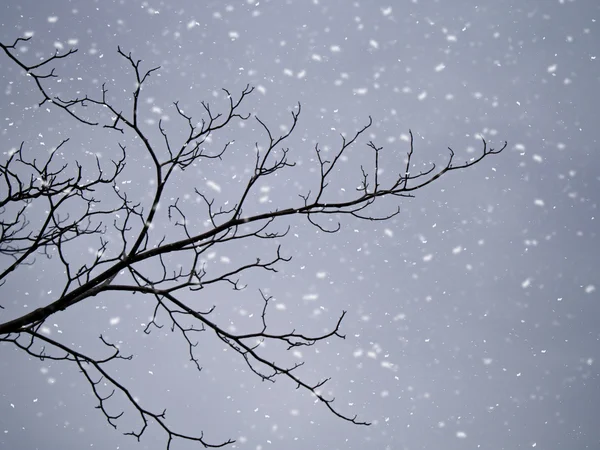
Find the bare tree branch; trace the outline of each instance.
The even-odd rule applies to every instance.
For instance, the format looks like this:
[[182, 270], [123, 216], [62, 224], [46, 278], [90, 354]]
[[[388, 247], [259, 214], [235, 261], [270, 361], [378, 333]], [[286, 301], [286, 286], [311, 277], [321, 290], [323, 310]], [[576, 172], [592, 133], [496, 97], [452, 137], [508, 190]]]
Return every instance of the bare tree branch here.
[[[12, 318], [0, 317], [0, 342], [10, 343], [33, 357], [73, 362], [88, 383], [107, 422], [115, 429], [124, 411], [113, 412], [109, 400], [115, 395], [123, 396], [140, 419], [140, 428], [126, 433], [139, 440], [152, 421], [167, 434], [167, 450], [175, 438], [197, 442], [206, 447], [218, 447], [233, 443], [230, 439], [213, 445], [200, 436], [175, 431], [162, 413], [150, 411], [136, 401], [129, 388], [108, 371], [107, 362], [132, 359], [122, 356], [119, 349], [100, 336], [109, 356], [91, 356], [39, 331], [49, 317], [91, 297], [117, 292], [142, 294], [153, 301], [152, 318], [143, 331], [149, 334], [165, 320], [172, 331], [180, 335], [198, 372], [203, 368], [195, 352], [199, 332], [211, 332], [236, 353], [261, 380], [274, 382], [280, 375], [317, 398], [333, 415], [357, 425], [370, 424], [340, 410], [321, 391], [328, 378], [312, 383], [300, 377], [297, 370], [304, 362], [288, 366], [265, 357], [259, 342], [283, 343], [287, 350], [345, 336], [341, 332], [344, 310], [331, 330], [315, 336], [296, 331], [272, 332], [267, 319], [270, 296], [259, 290], [264, 304], [256, 331], [240, 333], [230, 331], [217, 319], [215, 305], [204, 311], [196, 310], [180, 294], [189, 291], [201, 291], [220, 284], [239, 290], [246, 288], [240, 277], [257, 270], [276, 273], [279, 265], [289, 261], [278, 242], [271, 259], [241, 258], [233, 269], [221, 271], [205, 263], [208, 251], [238, 240], [283, 239], [289, 230], [273, 229], [286, 216], [305, 216], [308, 222], [325, 233], [334, 233], [342, 228], [339, 220], [332, 228], [321, 219], [348, 216], [367, 221], [385, 221], [401, 213], [399, 206], [380, 216], [369, 213], [371, 207], [382, 197], [414, 197], [414, 192], [431, 184], [450, 171], [465, 169], [505, 150], [507, 143], [496, 151], [482, 138], [482, 151], [477, 157], [455, 164], [455, 152], [450, 148], [446, 165], [412, 174], [414, 151], [412, 131], [406, 161], [397, 163], [402, 171], [390, 181], [380, 177], [384, 149], [372, 141], [365, 142], [373, 155], [360, 165], [359, 186], [349, 198], [334, 197], [328, 188], [346, 154], [361, 141], [373, 122], [372, 118], [350, 136], [342, 135], [338, 148], [329, 155], [316, 144], [317, 176], [313, 190], [300, 195], [297, 204], [281, 205], [265, 212], [252, 212], [249, 200], [255, 195], [257, 183], [295, 166], [290, 148], [283, 146], [299, 124], [301, 104], [291, 110], [291, 122], [286, 132], [277, 137], [265, 120], [253, 117], [261, 131], [262, 145], [255, 141], [254, 167], [234, 202], [220, 205], [198, 188], [194, 188], [208, 219], [208, 229], [196, 230], [187, 218], [199, 216], [198, 208], [188, 208], [177, 198], [169, 202], [164, 191], [181, 172], [200, 161], [224, 159], [233, 141], [229, 140], [215, 151], [208, 151], [213, 135], [219, 135], [235, 122], [251, 120], [240, 110], [254, 88], [246, 86], [236, 95], [224, 89], [225, 105], [218, 113], [207, 102], [201, 102], [202, 117], [198, 122], [175, 101], [174, 108], [187, 130], [182, 137], [169, 133], [161, 120], [158, 124], [159, 142], [153, 142], [142, 126], [140, 104], [147, 81], [159, 68], [142, 69], [142, 62], [120, 48], [116, 49], [135, 80], [129, 111], [124, 112], [108, 101], [108, 86], [102, 85], [99, 95], [64, 99], [52, 93], [51, 79], [57, 78], [55, 65], [78, 51], [73, 49], [60, 55], [59, 51], [35, 64], [24, 63], [16, 47], [30, 38], [17, 38], [11, 45], [0, 44], [6, 56], [29, 76], [41, 97], [40, 105], [49, 103], [78, 123], [135, 138], [152, 163], [154, 189], [147, 207], [130, 199], [126, 188], [119, 185], [127, 160], [126, 147], [119, 143], [119, 157], [108, 162], [57, 161], [57, 151], [68, 145], [69, 138], [60, 141], [54, 150], [42, 157], [31, 155], [23, 142], [0, 162], [0, 287], [24, 266], [40, 263], [36, 259], [55, 257], [64, 274], [57, 296], [39, 308]], [[84, 261], [73, 257], [73, 248], [91, 240], [96, 243], [94, 254]], [[45, 212], [41, 221], [30, 218], [32, 205]], [[107, 123], [100, 111], [94, 119], [94, 107], [113, 115]], [[157, 215], [162, 203], [167, 203], [165, 221]], [[113, 386], [110, 392], [104, 390], [103, 383]], [[0, 304], [4, 316], [7, 309]]]

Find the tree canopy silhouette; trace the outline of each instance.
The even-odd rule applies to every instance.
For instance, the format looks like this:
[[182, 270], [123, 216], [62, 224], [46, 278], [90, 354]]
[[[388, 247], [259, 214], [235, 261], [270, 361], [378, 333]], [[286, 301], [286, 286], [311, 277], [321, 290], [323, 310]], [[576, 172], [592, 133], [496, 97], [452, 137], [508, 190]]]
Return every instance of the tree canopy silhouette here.
[[[209, 331], [239, 355], [258, 378], [271, 382], [282, 376], [317, 398], [323, 406], [339, 418], [361, 426], [369, 423], [339, 408], [321, 390], [328, 378], [310, 382], [299, 375], [297, 370], [304, 362], [286, 365], [264, 354], [261, 342], [280, 343], [290, 350], [333, 338], [344, 338], [341, 325], [346, 313], [342, 311], [327, 332], [312, 336], [299, 331], [272, 332], [267, 315], [272, 297], [264, 289], [257, 292], [263, 303], [255, 331], [234, 332], [214, 314], [218, 305], [202, 311], [182, 293], [193, 291], [201, 297], [204, 289], [216, 284], [229, 285], [235, 291], [245, 289], [238, 276], [255, 269], [277, 273], [277, 267], [292, 259], [282, 247], [289, 228], [279, 225], [283, 217], [298, 216], [325, 234], [338, 232], [343, 218], [371, 221], [386, 221], [400, 213], [399, 207], [382, 216], [375, 216], [369, 208], [382, 197], [409, 197], [452, 171], [465, 169], [505, 149], [507, 144], [496, 150], [482, 140], [482, 150], [476, 157], [459, 163], [451, 147], [445, 165], [416, 172], [412, 131], [404, 160], [385, 162], [398, 175], [382, 177], [382, 147], [365, 138], [374, 121], [370, 117], [352, 134], [341, 134], [337, 149], [313, 147], [316, 177], [310, 190], [298, 193], [297, 201], [254, 213], [250, 199], [257, 194], [257, 183], [295, 166], [292, 150], [284, 145], [297, 126], [301, 112], [300, 103], [290, 111], [288, 129], [279, 135], [265, 121], [244, 111], [245, 103], [254, 90], [248, 85], [235, 95], [224, 89], [224, 103], [216, 111], [208, 102], [200, 102], [201, 119], [195, 118], [175, 101], [173, 108], [187, 132], [169, 132], [161, 119], [153, 134], [143, 122], [140, 104], [149, 78], [157, 73], [159, 67], [147, 69], [130, 53], [117, 49], [135, 83], [125, 111], [110, 100], [108, 84], [103, 84], [98, 95], [80, 95], [72, 98], [56, 93], [57, 66], [78, 52], [73, 49], [30, 62], [18, 47], [31, 38], [18, 38], [11, 44], [0, 43], [6, 58], [20, 68], [40, 97], [39, 106], [53, 109], [80, 127], [97, 127], [136, 143], [135, 151], [120, 142], [117, 156], [107, 161], [96, 156], [94, 165], [63, 156], [62, 150], [70, 144], [67, 136], [49, 152], [30, 148], [24, 141], [2, 156], [0, 167], [0, 342], [13, 345], [37, 359], [65, 360], [79, 367], [108, 423], [116, 429], [123, 411], [114, 411], [109, 402], [114, 395], [122, 396], [139, 419], [139, 427], [126, 432], [139, 440], [152, 422], [166, 432], [166, 449], [176, 439], [195, 441], [206, 447], [220, 447], [235, 442], [178, 430], [177, 424], [168, 423], [164, 411], [153, 411], [136, 400], [132, 388], [110, 371], [109, 362], [132, 359], [132, 355], [123, 355], [119, 346], [100, 335], [106, 351], [102, 354], [90, 353], [43, 331], [49, 317], [92, 298], [116, 292], [142, 294], [153, 301], [152, 318], [144, 330], [147, 334], [166, 323], [182, 337], [195, 368], [202, 369], [195, 351], [198, 331]], [[206, 191], [194, 186], [194, 195], [201, 201], [191, 208], [179, 199], [166, 196], [167, 187], [186, 170], [204, 160], [228, 158], [232, 140], [217, 147], [213, 138], [227, 134], [235, 122], [253, 121], [260, 130], [261, 142], [254, 145], [253, 167], [235, 197], [220, 204]], [[25, 299], [10, 288], [27, 267], [50, 260], [61, 267], [62, 277], [48, 302], [31, 311], [22, 313]], [[229, 270], [218, 270], [205, 264], [208, 253], [221, 246], [253, 239], [273, 240], [272, 258], [265, 259], [250, 257]], [[328, 190], [350, 148], [363, 142], [370, 154], [361, 161], [358, 183], [347, 183], [343, 199]], [[142, 199], [131, 194], [123, 180], [126, 165], [142, 153], [149, 159], [153, 176], [151, 197]], [[92, 245], [94, 250], [88, 258], [80, 250]], [[195, 226], [200, 217], [208, 222], [206, 227]], [[9, 300], [21, 308], [8, 308]]]

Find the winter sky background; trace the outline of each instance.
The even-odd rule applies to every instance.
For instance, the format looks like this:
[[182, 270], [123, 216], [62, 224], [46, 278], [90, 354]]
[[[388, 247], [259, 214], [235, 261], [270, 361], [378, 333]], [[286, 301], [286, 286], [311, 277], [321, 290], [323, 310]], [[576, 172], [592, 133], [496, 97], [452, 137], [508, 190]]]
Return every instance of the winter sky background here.
[[[141, 333], [153, 307], [138, 296], [103, 296], [48, 319], [55, 338], [101, 352], [97, 337], [101, 332], [137, 358], [114, 366], [114, 372], [147, 405], [163, 410], [178, 431], [203, 432], [209, 442], [236, 439], [235, 449], [587, 449], [600, 448], [600, 277], [598, 119], [600, 96], [600, 5], [596, 0], [292, 1], [1, 1], [0, 39], [4, 44], [33, 31], [20, 56], [28, 61], [76, 46], [80, 51], [58, 68], [64, 92], [96, 93], [104, 81], [125, 106], [134, 82], [127, 66], [116, 53], [118, 44], [148, 67], [162, 66], [143, 92], [143, 127], [153, 131], [162, 116], [175, 136], [181, 131], [172, 103], [177, 100], [198, 118], [205, 99], [216, 109], [224, 105], [220, 87], [237, 94], [249, 83], [257, 88], [241, 110], [261, 116], [277, 133], [290, 123], [290, 109], [302, 102], [300, 124], [289, 144], [292, 158], [302, 164], [265, 183], [255, 195], [255, 208], [288, 207], [315, 184], [314, 142], [335, 149], [341, 132], [354, 133], [372, 116], [375, 124], [335, 177], [336, 187], [351, 190], [360, 182], [358, 165], [373, 162], [365, 143], [370, 138], [383, 147], [383, 177], [395, 175], [407, 150], [407, 130], [412, 129], [419, 163], [442, 162], [451, 145], [460, 161], [481, 151], [481, 135], [496, 147], [508, 140], [507, 150], [465, 171], [453, 172], [400, 204], [403, 213], [390, 222], [363, 222], [343, 216], [341, 232], [325, 236], [299, 218], [289, 221], [291, 233], [280, 241], [284, 254], [294, 258], [274, 275], [254, 272], [241, 279], [250, 287], [242, 294], [224, 288], [203, 292], [199, 305], [217, 305], [222, 323], [242, 327], [249, 313], [261, 313], [260, 287], [278, 299], [269, 319], [282, 327], [318, 333], [334, 324], [342, 310], [348, 311], [342, 330], [347, 339], [327, 341], [302, 352], [306, 380], [333, 377], [327, 386], [341, 411], [374, 422], [370, 427], [353, 426], [338, 419], [282, 377], [274, 384], [262, 383], [241, 360], [207, 332], [200, 340], [201, 374], [191, 367], [182, 340], [165, 328], [148, 336]], [[133, 414], [126, 414], [116, 432], [106, 422], [75, 365], [35, 360], [6, 344], [0, 347], [0, 449], [64, 448], [163, 449], [165, 436], [152, 426], [140, 442], [121, 434], [136, 424]], [[109, 132], [80, 127], [59, 111], [32, 108], [40, 98], [29, 81], [7, 57], [0, 55], [2, 154], [24, 141], [33, 154], [70, 136], [69, 153], [83, 161], [89, 152], [111, 155], [117, 144]], [[188, 195], [191, 209], [194, 186], [222, 201], [231, 200], [252, 163], [253, 143], [265, 138], [255, 123], [230, 128], [236, 142], [223, 161], [196, 170], [192, 183], [174, 186], [172, 197]], [[58, 289], [56, 266], [42, 261], [0, 289], [0, 321], [46, 303]], [[123, 180], [131, 195], [147, 200], [150, 190], [142, 149], [128, 141], [129, 168]], [[274, 241], [226, 249], [215, 256], [220, 265], [241, 256], [273, 255]], [[395, 209], [396, 200], [384, 202], [373, 211], [381, 213]], [[173, 449], [195, 448], [178, 440]]]

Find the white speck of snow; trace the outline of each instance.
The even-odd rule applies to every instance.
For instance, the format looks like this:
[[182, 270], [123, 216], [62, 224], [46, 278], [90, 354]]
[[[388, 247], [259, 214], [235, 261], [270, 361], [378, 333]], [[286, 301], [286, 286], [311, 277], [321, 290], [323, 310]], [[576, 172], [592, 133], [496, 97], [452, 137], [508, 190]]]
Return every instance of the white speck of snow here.
[[386, 8], [381, 8], [381, 11], [384, 16], [388, 16], [391, 15], [392, 11], [392, 7], [390, 6]]
[[114, 326], [120, 323], [120, 317], [114, 317], [109, 320], [110, 325]]
[[593, 285], [591, 284], [587, 286], [586, 285], [585, 291], [588, 295], [589, 294], [593, 293], [596, 289], [597, 288]]
[[557, 64], [552, 64], [554, 65], [550, 65], [547, 69], [547, 72], [550, 73], [554, 73], [557, 69]]
[[275, 309], [278, 310], [282, 311], [287, 309], [285, 304], [281, 303], [277, 303], [275, 306]]
[[536, 162], [540, 163], [543, 162], [543, 157], [541, 155], [535, 154], [532, 157], [532, 159]]
[[458, 246], [454, 248], [453, 247], [452, 252], [453, 254], [457, 254], [461, 253], [463, 249], [462, 246]]
[[391, 369], [393, 370], [395, 366], [392, 362], [388, 361], [381, 361], [380, 366], [386, 369]]
[[531, 284], [531, 278], [526, 278], [521, 284], [522, 288], [528, 288]]
[[384, 230], [384, 234], [388, 237], [393, 237], [393, 231], [391, 229], [387, 228]]
[[357, 88], [353, 90], [353, 93], [356, 95], [363, 95], [367, 94], [368, 90], [369, 89], [364, 87], [362, 88]]
[[311, 56], [312, 60], [319, 62], [323, 60], [322, 59], [321, 55], [317, 54], [314, 54]]
[[319, 279], [325, 279], [327, 275], [327, 272], [323, 271], [319, 272], [317, 272], [316, 277]]
[[402, 320], [406, 319], [406, 314], [404, 313], [400, 313], [395, 316], [394, 316], [393, 320], [395, 321]]
[[213, 190], [220, 193], [221, 192], [221, 188], [218, 184], [213, 181], [210, 181], [210, 180], [206, 182], [207, 187], [208, 187]]
[[422, 101], [426, 99], [428, 94], [427, 95], [427, 91], [425, 91], [421, 92], [418, 96], [418, 100]]
[[188, 22], [187, 27], [188, 30], [193, 28], [200, 24], [195, 20], [190, 20], [192, 21]]
[[223, 263], [227, 264], [230, 263], [230, 258], [225, 256], [221, 256], [220, 258], [220, 262]]
[[230, 31], [228, 34], [230, 39], [233, 40], [235, 40], [239, 38], [239, 33], [236, 31]]
[[306, 71], [304, 70], [301, 71], [295, 76], [299, 79], [301, 79], [305, 77], [306, 75]]
[[266, 95], [266, 88], [262, 85], [258, 85], [256, 88], [258, 92], [264, 95], [265, 93]]
[[433, 254], [428, 254], [424, 256], [423, 259], [424, 262], [430, 262], [433, 258]]
[[455, 42], [457, 41], [457, 37], [454, 35], [447, 35], [446, 40], [447, 38], [447, 41], [451, 42]]
[[56, 16], [49, 16], [47, 19], [48, 22], [51, 23], [56, 23], [58, 21], [58, 17]]
[[543, 200], [541, 199], [535, 199], [534, 202], [535, 205], [538, 206], [543, 207], [545, 204]]
[[594, 361], [593, 358], [589, 357], [591, 358], [589, 358], [586, 360], [586, 364], [590, 366], [592, 365]]
[[491, 358], [483, 358], [483, 360], [482, 360], [484, 365], [491, 365], [493, 361], [493, 359]]
[[337, 53], [341, 51], [341, 47], [338, 45], [331, 45], [330, 47], [330, 51], [333, 53]]
[[305, 294], [302, 298], [303, 300], [308, 301], [316, 301], [319, 297], [319, 295], [315, 293], [311, 293], [309, 294]]
[[379, 43], [375, 40], [371, 39], [369, 42], [370, 46], [376, 49], [380, 48], [379, 47]]
[[439, 64], [435, 67], [435, 71], [438, 72], [440, 72], [446, 68], [445, 64], [441, 63]]
[[467, 435], [464, 431], [457, 431], [456, 433], [456, 437], [460, 439], [464, 439], [468, 436]]

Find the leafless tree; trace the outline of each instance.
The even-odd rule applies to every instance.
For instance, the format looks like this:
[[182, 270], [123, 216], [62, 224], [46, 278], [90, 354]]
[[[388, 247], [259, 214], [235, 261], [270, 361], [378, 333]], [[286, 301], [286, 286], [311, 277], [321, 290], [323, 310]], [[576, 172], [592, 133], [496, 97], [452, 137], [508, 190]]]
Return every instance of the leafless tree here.
[[[346, 312], [342, 312], [330, 331], [313, 337], [294, 330], [283, 334], [272, 333], [266, 317], [271, 297], [259, 290], [264, 303], [255, 332], [236, 334], [214, 318], [214, 307], [201, 312], [180, 295], [186, 291], [199, 291], [213, 284], [228, 284], [235, 290], [244, 289], [237, 276], [254, 268], [277, 273], [277, 266], [290, 260], [276, 244], [270, 260], [253, 259], [226, 272], [215, 273], [204, 265], [206, 253], [228, 242], [257, 239], [281, 241], [287, 232], [273, 228], [285, 216], [302, 216], [323, 233], [336, 233], [341, 225], [330, 227], [331, 219], [351, 216], [356, 219], [386, 221], [399, 213], [399, 208], [381, 217], [374, 217], [368, 208], [382, 197], [408, 197], [451, 171], [465, 169], [507, 148], [493, 149], [483, 140], [483, 151], [476, 157], [458, 164], [451, 148], [446, 165], [412, 173], [414, 153], [412, 132], [405, 161], [397, 161], [398, 175], [385, 183], [380, 174], [382, 147], [367, 141], [371, 155], [368, 170], [363, 164], [356, 193], [342, 200], [333, 197], [327, 187], [349, 148], [363, 139], [372, 123], [371, 118], [352, 135], [341, 134], [339, 148], [327, 152], [318, 145], [313, 148], [318, 175], [312, 191], [300, 192], [298, 202], [255, 214], [247, 214], [249, 199], [255, 193], [257, 182], [295, 165], [284, 143], [295, 130], [301, 112], [300, 103], [291, 112], [289, 129], [278, 137], [263, 120], [240, 111], [254, 88], [247, 86], [236, 96], [224, 90], [227, 101], [221, 112], [216, 113], [208, 103], [201, 102], [203, 118], [198, 122], [175, 102], [174, 109], [188, 130], [185, 136], [172, 137], [158, 122], [159, 140], [153, 140], [141, 124], [140, 108], [143, 86], [159, 68], [142, 69], [141, 62], [119, 48], [118, 52], [136, 80], [128, 113], [111, 103], [104, 84], [98, 96], [81, 96], [69, 99], [53, 94], [52, 80], [57, 78], [55, 65], [77, 52], [76, 48], [28, 63], [18, 47], [30, 38], [18, 38], [10, 45], [0, 43], [5, 56], [25, 73], [41, 97], [39, 104], [69, 116], [78, 126], [103, 127], [110, 133], [134, 137], [152, 161], [154, 191], [149, 206], [131, 198], [120, 182], [130, 151], [120, 144], [119, 156], [107, 163], [96, 158], [95, 167], [87, 167], [76, 160], [63, 162], [57, 156], [70, 139], [66, 138], [49, 153], [27, 151], [25, 142], [3, 156], [0, 166], [0, 282], [2, 286], [27, 265], [38, 264], [36, 258], [53, 258], [61, 264], [64, 278], [56, 296], [42, 307], [15, 317], [0, 317], [0, 342], [12, 344], [35, 358], [69, 361], [77, 365], [98, 401], [98, 407], [114, 429], [123, 412], [115, 413], [108, 403], [113, 394], [121, 395], [140, 418], [140, 427], [126, 433], [140, 439], [152, 421], [165, 431], [167, 450], [175, 438], [197, 442], [207, 447], [222, 447], [235, 441], [214, 442], [176, 429], [165, 417], [165, 412], [152, 411], [136, 401], [130, 388], [107, 370], [107, 362], [132, 359], [123, 355], [117, 345], [99, 336], [107, 351], [104, 355], [89, 354], [42, 331], [45, 323], [53, 315], [96, 296], [117, 291], [143, 294], [154, 301], [154, 312], [145, 332], [161, 326], [158, 317], [163, 317], [182, 338], [197, 369], [202, 369], [195, 353], [195, 332], [209, 330], [240, 356], [255, 375], [271, 383], [280, 375], [314, 396], [337, 417], [360, 426], [369, 423], [339, 410], [321, 391], [328, 379], [311, 383], [296, 374], [303, 362], [288, 366], [265, 357], [260, 342], [280, 342], [289, 350], [333, 338], [345, 338], [340, 329]], [[231, 142], [209, 152], [212, 137], [226, 132], [235, 121], [255, 121], [266, 137], [265, 144], [255, 146], [255, 164], [235, 202], [219, 205], [204, 192], [194, 189], [205, 207], [209, 227], [198, 233], [187, 217], [200, 214], [164, 197], [165, 189], [182, 171], [202, 160], [225, 157]], [[96, 241], [96, 251], [91, 261], [72, 258], [74, 245], [92, 238]], [[110, 112], [110, 120], [105, 123], [87, 113], [90, 105]], [[31, 220], [30, 211], [43, 204], [42, 220]], [[154, 261], [161, 270], [145, 270], [148, 261]], [[171, 221], [158, 219], [159, 205]], [[176, 265], [167, 255], [175, 255], [182, 264]], [[5, 302], [11, 296], [3, 291], [0, 301]], [[96, 192], [111, 198], [96, 199]]]

